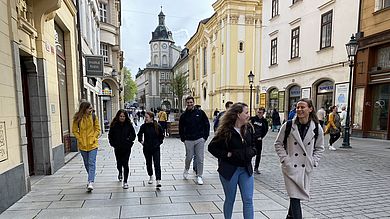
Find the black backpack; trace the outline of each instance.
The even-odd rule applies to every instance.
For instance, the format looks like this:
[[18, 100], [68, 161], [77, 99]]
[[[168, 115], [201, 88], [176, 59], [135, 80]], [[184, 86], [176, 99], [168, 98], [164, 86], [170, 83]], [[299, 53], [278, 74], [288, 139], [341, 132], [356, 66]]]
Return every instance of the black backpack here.
[[[283, 142], [284, 148], [287, 152], [287, 139], [291, 131], [292, 124], [292, 120], [288, 120], [286, 125], [284, 138]], [[315, 136], [314, 134], [315, 141], [314, 145], [315, 145], [318, 137], [318, 123], [315, 122], [315, 126], [316, 126], [314, 130], [313, 129]]]

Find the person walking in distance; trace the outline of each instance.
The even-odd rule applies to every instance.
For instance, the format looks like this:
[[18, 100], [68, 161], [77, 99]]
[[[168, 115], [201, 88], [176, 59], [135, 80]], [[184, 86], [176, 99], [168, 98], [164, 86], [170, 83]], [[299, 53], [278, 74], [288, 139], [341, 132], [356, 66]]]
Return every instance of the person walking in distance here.
[[265, 108], [261, 107], [257, 110], [257, 115], [254, 116], [250, 118], [250, 121], [253, 126], [255, 130], [254, 135], [254, 141], [256, 148], [257, 154], [256, 152], [255, 167], [254, 171], [256, 174], [260, 174], [259, 166], [260, 164], [262, 148], [262, 139], [264, 138], [268, 131], [268, 123], [266, 119], [264, 118]]
[[181, 141], [184, 142], [186, 150], [185, 166], [183, 174], [183, 179], [188, 179], [190, 163], [195, 153], [196, 159], [195, 164], [196, 166], [197, 184], [202, 185], [203, 183], [203, 179], [204, 151], [204, 145], [209, 135], [210, 130], [210, 126], [208, 118], [205, 113], [205, 112], [200, 109], [196, 109], [194, 106], [194, 98], [190, 96], [186, 98], [186, 104], [187, 106], [185, 112], [180, 116], [179, 123], [179, 133]]
[[[215, 133], [218, 127], [219, 123], [219, 122], [221, 118], [224, 114], [227, 111], [223, 111], [219, 113], [216, 117], [214, 121], [214, 127], [213, 125], [214, 131]], [[227, 101], [225, 104], [225, 109], [228, 110], [230, 106], [234, 105], [233, 104], [233, 102], [231, 101]]]
[[167, 123], [168, 119], [167, 114], [164, 110], [160, 109], [160, 111], [158, 113], [158, 122], [161, 126], [163, 130], [163, 133], [166, 137], [167, 135]]
[[96, 159], [98, 148], [98, 139], [101, 131], [100, 127], [99, 122], [96, 116], [93, 112], [93, 108], [91, 103], [85, 101], [80, 104], [78, 112], [76, 112], [73, 118], [72, 131], [77, 140], [77, 144], [83, 159], [84, 165], [88, 175], [87, 191], [93, 191], [93, 185], [95, 178], [96, 163]]
[[145, 112], [145, 123], [141, 125], [140, 129], [137, 135], [138, 136], [138, 140], [143, 146], [143, 151], [146, 161], [147, 171], [149, 178], [148, 184], [153, 184], [153, 170], [152, 163], [153, 161], [156, 177], [156, 186], [157, 188], [161, 187], [161, 167], [160, 163], [161, 157], [160, 150], [160, 146], [163, 142], [164, 136], [162, 127], [154, 120], [154, 112]]
[[309, 199], [310, 185], [314, 168], [318, 167], [319, 161], [324, 150], [324, 140], [323, 129], [319, 126], [319, 122], [312, 102], [310, 99], [305, 98], [298, 100], [297, 107], [297, 113], [295, 118], [283, 124], [274, 144], [276, 152], [279, 158], [286, 188], [290, 201], [287, 218], [302, 219], [302, 213], [300, 201]]
[[330, 134], [329, 143], [329, 150], [334, 151], [337, 149], [332, 145], [340, 138], [341, 125], [340, 121], [340, 117], [337, 112], [337, 106], [333, 106], [330, 108], [331, 112], [329, 115], [329, 119], [327, 124], [325, 128], [325, 133], [329, 133]]
[[112, 121], [110, 125], [110, 129], [108, 135], [110, 145], [114, 148], [114, 152], [116, 160], [118, 172], [118, 180], [122, 181], [123, 178], [123, 189], [128, 189], [128, 183], [127, 183], [129, 172], [129, 159], [131, 151], [132, 146], [136, 136], [134, 128], [128, 115], [125, 110], [122, 109], [117, 112], [115, 117]]
[[225, 198], [223, 208], [224, 219], [231, 219], [237, 190], [237, 185], [240, 189], [241, 197], [243, 204], [243, 215], [244, 219], [254, 219], [254, 213], [253, 200], [254, 184], [253, 169], [251, 161], [256, 154], [256, 149], [254, 143], [254, 127], [248, 122], [249, 116], [248, 106], [244, 103], [235, 103], [227, 110], [218, 127], [216, 134], [210, 143], [208, 147], [209, 152], [218, 159], [218, 170], [219, 176], [224, 192]]
[[275, 129], [276, 130], [279, 131], [281, 123], [280, 119], [279, 112], [278, 113], [275, 107], [272, 112], [272, 131], [273, 133]]
[[325, 122], [324, 123], [326, 115], [326, 111], [325, 111], [324, 107], [322, 107], [318, 110], [317, 115], [319, 121], [319, 125], [320, 124], [322, 128], [324, 128]]
[[342, 110], [339, 114], [341, 126], [341, 136], [344, 137], [344, 133], [346, 122], [346, 118], [347, 120], [346, 116], [347, 112], [346, 111], [346, 106], [342, 106]]

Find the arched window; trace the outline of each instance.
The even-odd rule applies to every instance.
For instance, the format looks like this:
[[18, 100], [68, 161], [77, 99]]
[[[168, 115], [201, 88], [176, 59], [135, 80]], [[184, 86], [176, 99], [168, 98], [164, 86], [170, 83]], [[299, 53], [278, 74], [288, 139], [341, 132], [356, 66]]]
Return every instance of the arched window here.
[[158, 55], [154, 55], [154, 64], [158, 65]]
[[289, 111], [293, 108], [291, 107], [297, 103], [297, 102], [301, 97], [301, 88], [299, 86], [295, 85], [296, 86], [292, 86], [289, 91], [289, 98], [288, 111]]
[[275, 88], [271, 90], [270, 89], [269, 96], [269, 110], [276, 109], [280, 108], [279, 107], [278, 98], [278, 90], [279, 89]]
[[330, 108], [333, 104], [333, 100], [334, 84], [332, 81], [328, 80], [320, 82], [317, 87], [317, 91], [316, 102], [317, 104], [316, 108], [319, 109], [322, 107], [326, 108], [325, 109], [325, 110], [329, 110], [329, 106]]
[[168, 56], [164, 55], [162, 57], [162, 63], [163, 65], [167, 65], [168, 63], [167, 57]]

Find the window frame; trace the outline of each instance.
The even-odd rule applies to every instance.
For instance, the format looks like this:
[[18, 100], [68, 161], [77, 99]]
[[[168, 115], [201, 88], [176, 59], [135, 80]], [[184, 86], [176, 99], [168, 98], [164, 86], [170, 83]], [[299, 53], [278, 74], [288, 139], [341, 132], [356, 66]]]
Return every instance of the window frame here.
[[105, 3], [100, 2], [99, 5], [99, 12], [100, 22], [107, 23], [108, 23], [108, 9], [107, 11], [108, 5]]
[[271, 51], [270, 58], [270, 65], [272, 66], [277, 64], [277, 43], [278, 45], [277, 38], [278, 40], [277, 36], [276, 38], [271, 39], [271, 46], [270, 53]]
[[109, 49], [109, 45], [106, 43], [101, 43], [100, 46], [100, 56], [101, 54], [103, 56], [103, 60], [104, 64], [110, 64]]
[[271, 18], [273, 18], [277, 16], [278, 14], [279, 16], [278, 8], [279, 10], [279, 0], [272, 0], [271, 3]]
[[[321, 15], [320, 41], [320, 49], [331, 47], [332, 43], [332, 36], [333, 18], [333, 10], [331, 10]], [[330, 20], [328, 17], [328, 19], [325, 23], [324, 21], [327, 16], [330, 16]], [[329, 36], [328, 37], [327, 32], [330, 28]], [[323, 34], [325, 29], [325, 37]]]
[[206, 76], [207, 74], [207, 47], [204, 47], [203, 50], [203, 76]]
[[290, 55], [290, 59], [298, 58], [299, 56], [299, 46], [300, 48], [299, 42], [300, 32], [300, 28], [299, 26], [291, 30], [291, 40]]

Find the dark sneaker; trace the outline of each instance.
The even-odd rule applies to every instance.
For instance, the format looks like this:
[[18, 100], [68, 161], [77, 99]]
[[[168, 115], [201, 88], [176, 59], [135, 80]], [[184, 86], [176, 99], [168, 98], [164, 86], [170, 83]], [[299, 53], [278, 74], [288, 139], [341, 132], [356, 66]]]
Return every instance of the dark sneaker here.
[[255, 168], [254, 173], [258, 174], [262, 174], [261, 173], [257, 168], [256, 170]]

